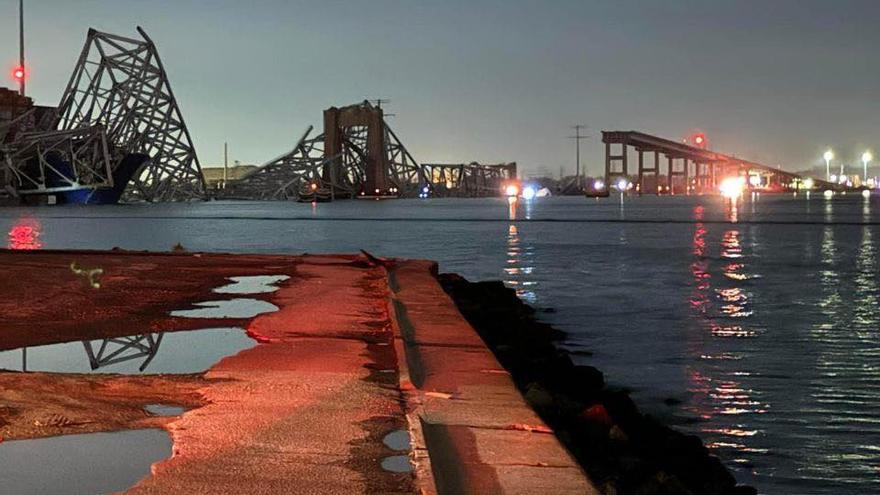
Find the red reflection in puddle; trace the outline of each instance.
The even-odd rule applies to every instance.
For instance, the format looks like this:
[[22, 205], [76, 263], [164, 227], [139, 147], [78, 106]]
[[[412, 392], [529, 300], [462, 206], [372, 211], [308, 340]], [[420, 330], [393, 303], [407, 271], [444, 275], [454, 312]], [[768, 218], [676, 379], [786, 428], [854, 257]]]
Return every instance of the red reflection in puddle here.
[[11, 227], [8, 234], [8, 248], [14, 250], [34, 250], [41, 249], [43, 245], [39, 238], [41, 233], [41, 225], [37, 220], [29, 219], [23, 219]]

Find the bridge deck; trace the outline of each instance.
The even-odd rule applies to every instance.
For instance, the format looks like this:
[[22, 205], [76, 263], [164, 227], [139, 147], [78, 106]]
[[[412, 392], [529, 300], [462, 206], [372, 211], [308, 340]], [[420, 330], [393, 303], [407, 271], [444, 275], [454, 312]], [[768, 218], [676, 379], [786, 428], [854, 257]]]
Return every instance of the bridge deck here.
[[[769, 177], [778, 184], [786, 185], [804, 180], [801, 176], [779, 168], [675, 141], [636, 131], [602, 131], [602, 139], [606, 149], [606, 183], [610, 183], [616, 176], [630, 176], [628, 147], [633, 147], [638, 155], [638, 183], [639, 192], [645, 192], [645, 175], [653, 175], [657, 192], [682, 192], [701, 191], [717, 188], [719, 182], [726, 176], [739, 174], [744, 171], [760, 173]], [[666, 159], [666, 170], [665, 185], [660, 185], [661, 161], [661, 153]], [[814, 183], [821, 187], [833, 187], [832, 184], [820, 179], [813, 178]], [[654, 158], [650, 164], [645, 164], [644, 153], [653, 154]], [[616, 154], [612, 152], [612, 145], [619, 145], [620, 152]], [[675, 180], [679, 176], [684, 179]]]

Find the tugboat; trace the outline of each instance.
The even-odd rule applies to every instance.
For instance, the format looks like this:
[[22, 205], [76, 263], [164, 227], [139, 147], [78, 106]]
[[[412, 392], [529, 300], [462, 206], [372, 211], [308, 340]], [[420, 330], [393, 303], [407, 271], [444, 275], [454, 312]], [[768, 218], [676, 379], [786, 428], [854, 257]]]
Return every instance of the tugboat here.
[[312, 183], [301, 191], [297, 200], [298, 202], [319, 203], [332, 201], [333, 197], [332, 192], [326, 188], [320, 188], [317, 183]]

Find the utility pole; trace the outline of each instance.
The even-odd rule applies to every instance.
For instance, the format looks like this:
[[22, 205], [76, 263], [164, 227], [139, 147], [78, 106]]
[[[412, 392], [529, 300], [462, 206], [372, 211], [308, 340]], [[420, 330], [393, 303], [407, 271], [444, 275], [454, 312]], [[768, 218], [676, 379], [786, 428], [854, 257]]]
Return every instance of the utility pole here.
[[223, 183], [223, 187], [225, 190], [228, 179], [228, 143], [224, 141], [224, 162]]
[[580, 134], [581, 129], [588, 127], [580, 124], [578, 124], [571, 127], [576, 130], [575, 136], [568, 136], [569, 139], [574, 139], [576, 143], [576, 183], [578, 187], [581, 187], [582, 181], [581, 182], [580, 161], [580, 154], [579, 147], [581, 139], [586, 139], [590, 137], [590, 136]]
[[22, 76], [19, 81], [20, 87], [20, 95], [24, 97], [25, 95], [25, 56], [24, 33], [24, 0], [19, 0], [19, 7], [20, 49], [19, 67], [22, 72]]

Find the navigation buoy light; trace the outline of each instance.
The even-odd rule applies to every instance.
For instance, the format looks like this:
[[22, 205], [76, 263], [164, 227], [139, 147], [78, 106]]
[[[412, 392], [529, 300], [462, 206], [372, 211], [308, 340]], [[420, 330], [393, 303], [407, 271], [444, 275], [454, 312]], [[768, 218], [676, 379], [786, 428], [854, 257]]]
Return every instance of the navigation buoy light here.
[[531, 200], [535, 198], [537, 194], [537, 192], [534, 186], [525, 186], [522, 191], [522, 198], [528, 201]]

